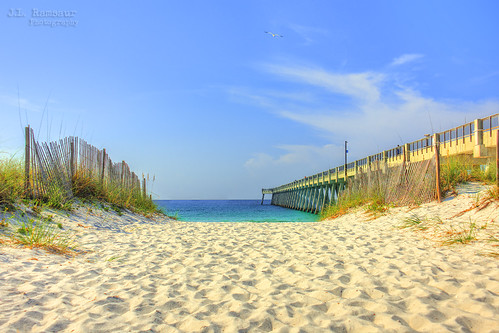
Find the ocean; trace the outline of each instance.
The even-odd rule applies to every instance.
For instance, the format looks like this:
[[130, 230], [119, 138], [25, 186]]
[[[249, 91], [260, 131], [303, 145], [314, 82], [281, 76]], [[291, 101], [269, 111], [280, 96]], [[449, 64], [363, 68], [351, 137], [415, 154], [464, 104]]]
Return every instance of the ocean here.
[[155, 200], [155, 202], [168, 216], [177, 216], [178, 220], [182, 221], [199, 222], [314, 222], [320, 218], [316, 215], [295, 210], [270, 205], [270, 200], [265, 200], [263, 205], [261, 205], [261, 200]]

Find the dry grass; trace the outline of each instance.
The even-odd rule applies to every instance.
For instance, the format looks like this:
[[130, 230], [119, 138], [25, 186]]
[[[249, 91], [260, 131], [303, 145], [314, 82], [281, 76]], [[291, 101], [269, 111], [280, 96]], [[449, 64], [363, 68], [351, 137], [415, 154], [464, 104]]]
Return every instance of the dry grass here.
[[468, 226], [460, 226], [459, 228], [451, 227], [444, 232], [443, 236], [442, 245], [463, 244], [468, 244], [476, 240], [477, 240], [477, 227], [475, 222], [470, 221]]
[[48, 219], [42, 219], [42, 220], [25, 217], [11, 219], [11, 227], [10, 238], [11, 242], [24, 245], [30, 248], [41, 248], [51, 252], [62, 254], [73, 254], [76, 248], [76, 244], [74, 236], [63, 230], [59, 226]]

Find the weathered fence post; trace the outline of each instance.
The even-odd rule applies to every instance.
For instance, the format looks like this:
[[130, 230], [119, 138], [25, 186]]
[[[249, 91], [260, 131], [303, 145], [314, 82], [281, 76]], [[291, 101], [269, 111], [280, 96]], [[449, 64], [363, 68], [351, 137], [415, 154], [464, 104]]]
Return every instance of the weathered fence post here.
[[436, 174], [436, 189], [437, 199], [439, 203], [441, 202], [441, 198], [440, 179], [440, 155], [439, 148], [440, 144], [439, 140], [439, 136], [438, 134], [434, 134], [433, 141], [434, 139], [435, 153]]
[[101, 181], [102, 185], [104, 182], [105, 165], [105, 162], [106, 152], [105, 147], [102, 152], [102, 166]]
[[143, 198], [145, 199], [147, 198], [146, 191], [146, 180], [144, 176], [143, 177]]
[[125, 166], [125, 161], [122, 161], [121, 176], [121, 186], [123, 186], [124, 182]]
[[31, 189], [30, 186], [30, 166], [31, 146], [30, 129], [29, 124], [25, 129], [25, 195], [30, 196]]
[[74, 140], [71, 136], [70, 141], [70, 167], [71, 177], [70, 181], [72, 182], [75, 176], [75, 145]]

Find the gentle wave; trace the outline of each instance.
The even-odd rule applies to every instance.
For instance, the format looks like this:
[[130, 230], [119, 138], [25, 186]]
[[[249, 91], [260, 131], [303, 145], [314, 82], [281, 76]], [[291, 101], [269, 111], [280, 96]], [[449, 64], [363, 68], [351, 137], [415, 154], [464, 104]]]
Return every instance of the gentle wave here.
[[263, 205], [261, 205], [261, 200], [157, 200], [156, 203], [165, 213], [171, 216], [177, 216], [179, 221], [202, 222], [252, 222], [256, 223], [269, 222], [277, 223], [284, 222], [314, 222], [318, 220], [318, 216], [312, 214], [270, 205], [270, 200], [265, 200]]

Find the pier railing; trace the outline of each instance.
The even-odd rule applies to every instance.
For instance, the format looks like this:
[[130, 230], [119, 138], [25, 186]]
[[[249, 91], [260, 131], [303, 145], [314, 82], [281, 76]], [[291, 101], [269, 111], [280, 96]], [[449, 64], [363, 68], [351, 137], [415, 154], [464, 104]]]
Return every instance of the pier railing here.
[[[477, 163], [486, 159], [491, 159], [496, 155], [499, 127], [499, 113], [484, 118], [478, 119], [445, 131], [424, 136], [424, 138], [395, 147], [347, 164], [336, 167], [277, 187], [262, 189], [262, 203], [265, 194], [272, 194], [272, 204], [280, 205], [279, 197], [288, 197], [288, 195], [279, 195], [287, 192], [291, 198], [285, 201], [293, 200], [292, 192], [301, 191], [299, 196], [306, 196], [305, 201], [313, 203], [302, 210], [318, 213], [337, 196], [340, 190], [344, 187], [347, 180], [368, 172], [386, 172], [387, 169], [405, 164], [426, 161], [434, 158], [436, 146], [439, 147], [440, 156], [445, 157], [461, 155], [471, 155]], [[322, 203], [314, 198], [308, 196], [324, 196], [323, 191], [329, 191], [329, 197], [325, 196]], [[306, 195], [302, 193], [304, 189], [319, 189], [319, 191], [308, 191]], [[295, 204], [289, 207], [294, 208]], [[286, 202], [285, 207], [289, 206]]]

